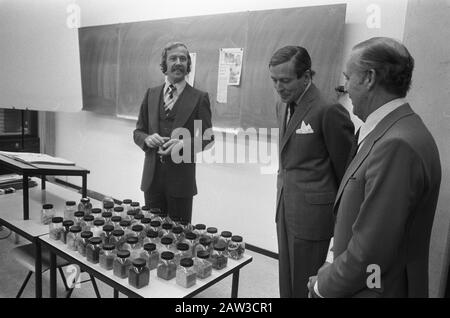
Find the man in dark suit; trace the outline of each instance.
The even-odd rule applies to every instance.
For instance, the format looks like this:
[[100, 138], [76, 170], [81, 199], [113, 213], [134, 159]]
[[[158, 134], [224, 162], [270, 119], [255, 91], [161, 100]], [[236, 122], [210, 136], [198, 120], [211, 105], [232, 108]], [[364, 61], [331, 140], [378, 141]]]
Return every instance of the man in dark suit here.
[[161, 68], [167, 79], [164, 84], [147, 90], [141, 106], [138, 119], [134, 133], [134, 141], [145, 153], [144, 166], [141, 187], [145, 197], [145, 204], [151, 207], [158, 208], [168, 213], [172, 217], [191, 222], [193, 197], [197, 192], [195, 173], [195, 154], [203, 149], [212, 140], [203, 140], [203, 135], [206, 130], [212, 127], [210, 104], [208, 94], [192, 87], [185, 80], [185, 76], [190, 72], [191, 60], [187, 48], [182, 42], [170, 43], [164, 48], [161, 59]]
[[276, 218], [278, 242], [280, 297], [307, 297], [308, 291], [306, 285], [310, 276], [314, 274], [325, 261], [330, 239], [333, 234], [334, 218], [331, 210], [339, 184], [344, 172], [352, 142], [354, 127], [345, 108], [338, 104], [333, 104], [325, 101], [312, 81], [311, 59], [305, 48], [294, 46], [287, 46], [278, 50], [271, 58], [269, 68], [273, 84], [281, 99], [277, 106], [277, 115], [280, 129], [279, 150], [279, 169], [277, 183], [277, 209]]
[[355, 114], [364, 122], [359, 130], [358, 149], [344, 176], [338, 192], [334, 208], [337, 218], [334, 232], [333, 263], [324, 265], [318, 272], [317, 276], [311, 277], [308, 285], [312, 297], [428, 297], [428, 261], [430, 237], [440, 187], [441, 171], [438, 149], [432, 136], [420, 118], [404, 99], [410, 87], [414, 61], [406, 47], [391, 38], [372, 38], [355, 46], [345, 68], [346, 88], [352, 101]]

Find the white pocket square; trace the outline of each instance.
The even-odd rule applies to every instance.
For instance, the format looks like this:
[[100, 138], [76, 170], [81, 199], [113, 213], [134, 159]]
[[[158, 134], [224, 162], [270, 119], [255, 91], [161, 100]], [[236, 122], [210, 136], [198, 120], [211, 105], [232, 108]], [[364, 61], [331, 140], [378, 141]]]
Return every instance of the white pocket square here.
[[310, 124], [305, 124], [304, 120], [303, 122], [302, 120], [301, 126], [300, 128], [296, 130], [296, 134], [310, 134], [314, 133], [314, 130], [312, 129]]

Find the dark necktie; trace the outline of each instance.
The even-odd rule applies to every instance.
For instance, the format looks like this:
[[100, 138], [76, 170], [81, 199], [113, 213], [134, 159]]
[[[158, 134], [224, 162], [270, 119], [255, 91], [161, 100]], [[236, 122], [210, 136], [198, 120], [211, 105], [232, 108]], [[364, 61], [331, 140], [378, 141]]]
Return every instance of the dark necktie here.
[[346, 167], [347, 169], [353, 159], [356, 155], [358, 150], [358, 141], [359, 137], [360, 129], [358, 129], [352, 140], [352, 145], [351, 149], [349, 153], [348, 161], [347, 162]]
[[168, 116], [169, 115], [174, 103], [173, 99], [176, 88], [174, 85], [170, 84], [165, 95], [164, 102], [164, 108], [166, 116]]
[[288, 117], [289, 115], [287, 123], [289, 123], [289, 122], [292, 118], [294, 114], [295, 110], [296, 104], [295, 102], [290, 102], [288, 105], [289, 112]]

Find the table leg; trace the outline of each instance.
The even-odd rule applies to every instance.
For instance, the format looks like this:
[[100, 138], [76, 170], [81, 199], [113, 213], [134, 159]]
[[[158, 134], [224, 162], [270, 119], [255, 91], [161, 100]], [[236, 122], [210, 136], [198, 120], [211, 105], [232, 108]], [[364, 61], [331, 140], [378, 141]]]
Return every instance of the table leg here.
[[233, 273], [232, 284], [231, 298], [236, 298], [238, 297], [238, 293], [239, 277], [239, 269]]
[[87, 174], [83, 174], [82, 177], [82, 196], [83, 198], [87, 197]]
[[44, 190], [46, 189], [46, 177], [47, 176], [43, 175], [41, 177], [41, 189]]
[[23, 191], [23, 218], [24, 220], [28, 220], [29, 218], [29, 193], [28, 189], [29, 189], [28, 179], [28, 175], [24, 174], [23, 177], [22, 181]]
[[56, 254], [52, 251], [50, 249], [50, 298], [56, 298], [57, 296], [57, 288], [56, 290], [57, 285], [56, 266]]
[[35, 292], [36, 298], [42, 298], [42, 266], [41, 249], [41, 245], [38, 239], [34, 241], [35, 249]]
[[119, 298], [119, 294], [118, 290], [114, 289], [114, 295], [113, 293], [114, 297], [113, 295], [114, 298]]

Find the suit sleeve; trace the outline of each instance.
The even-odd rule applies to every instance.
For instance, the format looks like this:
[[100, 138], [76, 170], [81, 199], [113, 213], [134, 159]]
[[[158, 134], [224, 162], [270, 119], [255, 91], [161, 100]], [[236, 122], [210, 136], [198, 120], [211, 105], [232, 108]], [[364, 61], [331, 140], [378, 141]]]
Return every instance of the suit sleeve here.
[[139, 146], [143, 151], [149, 151], [150, 149], [145, 142], [146, 137], [149, 136], [148, 131], [149, 133], [148, 112], [148, 98], [150, 89], [148, 89], [145, 95], [141, 105], [136, 126], [136, 128], [133, 133], [133, 137], [135, 144]]
[[194, 148], [195, 146], [194, 140], [191, 140], [191, 149], [195, 149], [194, 154], [201, 151], [205, 150], [208, 145], [214, 143], [214, 136], [211, 130], [210, 139], [204, 139], [203, 136], [205, 135], [205, 131], [212, 128], [212, 116], [209, 97], [208, 93], [204, 93], [200, 98], [197, 116], [197, 120], [201, 120], [202, 126], [201, 124], [202, 130], [196, 138], [201, 138], [201, 149]]
[[383, 275], [396, 261], [400, 250], [401, 242], [404, 238], [408, 220], [413, 206], [422, 193], [424, 181], [424, 172], [420, 157], [406, 142], [397, 139], [375, 146], [368, 160], [364, 182], [364, 199], [361, 205], [355, 222], [352, 227], [352, 235], [345, 251], [337, 257], [331, 265], [323, 268], [318, 273], [318, 287], [321, 294], [325, 297], [348, 297], [367, 287], [367, 278], [373, 273], [368, 270], [368, 266], [373, 264], [379, 266], [381, 274], [381, 288], [383, 288]]
[[338, 185], [341, 181], [345, 172], [347, 162], [352, 145], [354, 133], [354, 126], [346, 109], [341, 104], [336, 104], [326, 108], [322, 121], [322, 129], [326, 146], [334, 169]]

